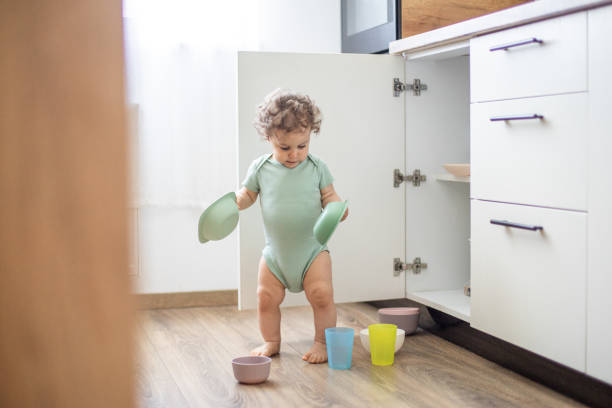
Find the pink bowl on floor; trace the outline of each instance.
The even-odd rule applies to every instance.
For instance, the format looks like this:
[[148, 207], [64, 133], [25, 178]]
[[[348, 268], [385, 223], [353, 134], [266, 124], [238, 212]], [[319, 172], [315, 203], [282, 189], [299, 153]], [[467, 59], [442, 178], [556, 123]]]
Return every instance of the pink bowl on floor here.
[[380, 323], [386, 323], [393, 324], [405, 331], [406, 335], [413, 333], [417, 329], [420, 309], [417, 307], [397, 307], [395, 308], [383, 308], [378, 310], [379, 319]]
[[241, 383], [250, 384], [255, 384], [263, 382], [268, 378], [270, 372], [271, 362], [271, 358], [264, 356], [247, 356], [243, 357], [239, 357], [232, 360], [232, 365], [235, 378]]

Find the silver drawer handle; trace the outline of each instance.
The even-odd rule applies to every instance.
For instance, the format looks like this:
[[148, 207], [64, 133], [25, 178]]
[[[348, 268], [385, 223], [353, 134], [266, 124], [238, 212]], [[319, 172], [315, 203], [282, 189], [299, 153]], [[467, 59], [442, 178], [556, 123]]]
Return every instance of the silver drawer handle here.
[[504, 226], [507, 227], [515, 228], [533, 231], [543, 230], [543, 227], [541, 226], [532, 225], [528, 225], [511, 222], [504, 220], [497, 220], [491, 219], [490, 222], [491, 224]]
[[521, 120], [544, 119], [544, 116], [539, 114], [534, 114], [530, 115], [510, 116], [492, 117], [491, 116], [490, 121], [502, 121]]
[[490, 48], [490, 52], [502, 50], [506, 51], [510, 48], [526, 45], [534, 43], [541, 44], [539, 45], [543, 44], [543, 40], [534, 37], [529, 39], [523, 40], [516, 42], [503, 45], [501, 45]]

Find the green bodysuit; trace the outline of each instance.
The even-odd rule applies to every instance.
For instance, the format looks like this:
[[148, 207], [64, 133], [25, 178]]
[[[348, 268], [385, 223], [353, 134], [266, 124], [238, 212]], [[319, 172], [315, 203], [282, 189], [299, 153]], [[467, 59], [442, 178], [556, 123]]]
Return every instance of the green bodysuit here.
[[313, 234], [313, 227], [322, 211], [320, 190], [331, 184], [334, 180], [324, 162], [310, 154], [296, 168], [289, 168], [276, 161], [270, 153], [253, 160], [243, 184], [248, 190], [259, 193], [265, 233], [265, 244], [263, 255], [269, 269], [290, 292], [299, 292], [303, 291], [303, 279], [311, 263], [320, 252], [328, 249], [316, 240]]

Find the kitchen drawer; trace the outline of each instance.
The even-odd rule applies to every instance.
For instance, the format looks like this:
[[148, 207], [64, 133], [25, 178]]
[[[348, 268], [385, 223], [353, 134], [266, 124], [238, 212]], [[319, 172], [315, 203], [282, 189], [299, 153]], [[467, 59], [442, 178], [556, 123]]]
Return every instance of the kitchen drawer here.
[[[587, 217], [585, 213], [509, 204], [472, 200], [471, 209], [471, 325], [475, 328], [541, 355], [581, 371], [585, 371], [586, 265], [586, 227]], [[533, 231], [491, 224], [491, 220], [504, 220], [517, 223], [543, 227], [543, 230]]]
[[[586, 211], [587, 178], [587, 93], [571, 94], [471, 104], [471, 194], [473, 198]], [[509, 120], [492, 121], [491, 118], [508, 117], [527, 117], [540, 114], [543, 119]]]
[[[587, 40], [586, 11], [518, 27], [472, 39], [470, 43], [470, 59], [471, 101], [474, 102], [582, 91], [587, 90]], [[532, 42], [502, 50], [490, 51], [498, 46], [522, 43], [535, 38], [543, 43]]]

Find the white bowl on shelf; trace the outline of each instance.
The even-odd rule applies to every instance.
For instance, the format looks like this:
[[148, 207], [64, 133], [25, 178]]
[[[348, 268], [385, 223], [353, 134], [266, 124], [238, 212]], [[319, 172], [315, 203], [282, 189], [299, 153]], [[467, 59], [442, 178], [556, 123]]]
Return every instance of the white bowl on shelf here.
[[465, 177], [470, 176], [470, 164], [468, 163], [448, 163], [443, 165], [444, 168], [451, 174], [457, 177]]

